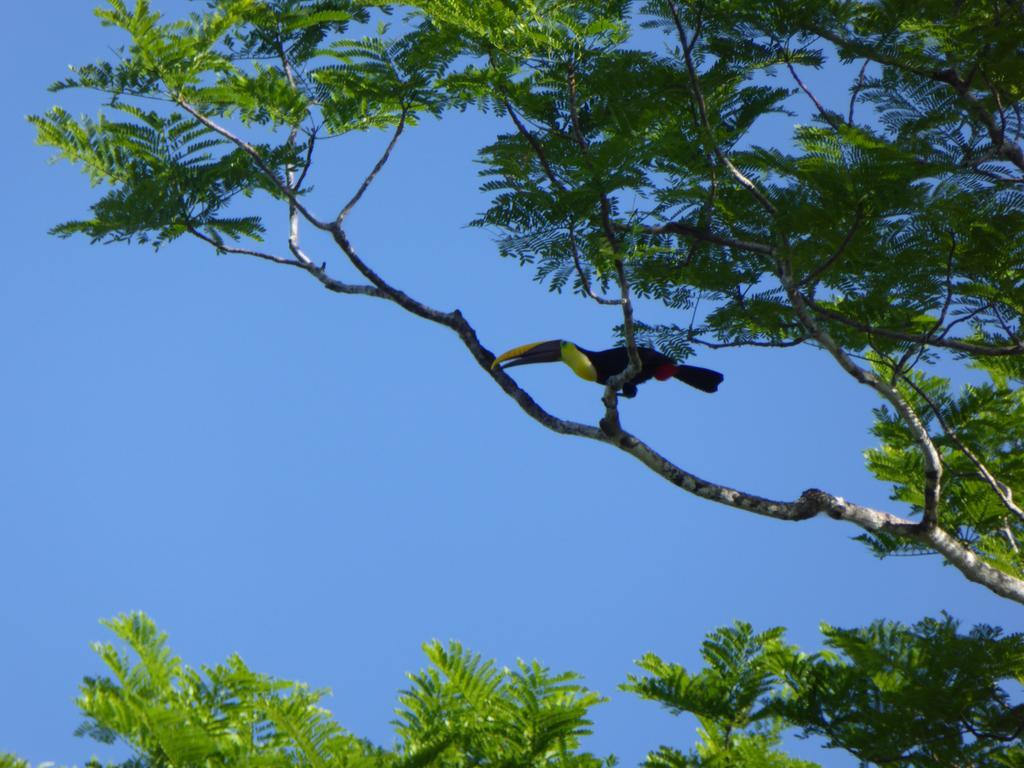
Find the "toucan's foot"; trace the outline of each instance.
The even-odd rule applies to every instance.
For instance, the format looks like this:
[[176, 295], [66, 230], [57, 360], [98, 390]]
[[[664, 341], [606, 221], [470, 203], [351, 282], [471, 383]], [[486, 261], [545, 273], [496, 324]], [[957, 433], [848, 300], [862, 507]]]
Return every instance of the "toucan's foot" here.
[[621, 392], [621, 396], [627, 398], [634, 398], [637, 394], [637, 385], [630, 383], [626, 383], [622, 388]]

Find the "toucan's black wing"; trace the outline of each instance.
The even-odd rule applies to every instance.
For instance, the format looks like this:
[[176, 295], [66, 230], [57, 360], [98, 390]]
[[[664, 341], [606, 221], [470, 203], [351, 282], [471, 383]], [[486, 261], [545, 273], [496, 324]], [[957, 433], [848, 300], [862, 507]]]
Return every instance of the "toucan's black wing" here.
[[606, 350], [595, 351], [579, 349], [592, 363], [597, 375], [596, 381], [601, 384], [605, 384], [609, 378], [623, 371], [628, 363], [628, 353], [624, 347], [618, 347]]
[[[616, 347], [608, 350], [598, 351], [582, 350], [592, 362], [597, 373], [597, 383], [606, 384], [608, 379], [624, 370], [629, 365], [628, 350], [624, 347]], [[637, 351], [642, 365], [640, 372], [622, 387], [621, 394], [627, 398], [633, 398], [637, 393], [637, 386], [651, 379], [661, 365], [673, 365], [673, 361], [665, 355], [650, 347], [638, 347]]]

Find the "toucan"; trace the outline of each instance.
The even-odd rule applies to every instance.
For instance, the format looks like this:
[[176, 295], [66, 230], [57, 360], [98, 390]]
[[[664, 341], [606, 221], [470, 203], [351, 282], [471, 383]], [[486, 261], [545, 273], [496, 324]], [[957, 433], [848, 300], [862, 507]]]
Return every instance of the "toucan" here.
[[[552, 340], [515, 347], [495, 358], [492, 368], [501, 365], [505, 368], [528, 364], [562, 361], [567, 365], [581, 378], [604, 385], [610, 378], [624, 370], [628, 364], [628, 352], [626, 347], [618, 347], [601, 351], [591, 351], [564, 340]], [[637, 386], [653, 378], [663, 381], [673, 377], [706, 393], [714, 393], [724, 378], [723, 374], [709, 369], [676, 363], [671, 358], [652, 348], [640, 346], [637, 350], [642, 366], [641, 371], [622, 387], [622, 397], [633, 398], [637, 392]]]

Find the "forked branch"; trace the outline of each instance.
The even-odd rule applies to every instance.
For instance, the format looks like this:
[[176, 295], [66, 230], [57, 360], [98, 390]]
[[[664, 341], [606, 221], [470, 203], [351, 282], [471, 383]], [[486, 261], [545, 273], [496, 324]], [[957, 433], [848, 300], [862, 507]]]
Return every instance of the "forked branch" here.
[[978, 476], [988, 484], [1005, 508], [1024, 523], [1024, 511], [1013, 500], [1012, 490], [1005, 484], [997, 479], [980, 458], [966, 444], [961, 438], [959, 433], [945, 418], [938, 403], [923, 389], [916, 384], [910, 376], [903, 375], [902, 380], [917, 393], [928, 406], [942, 430], [950, 440], [965, 457], [975, 466]]
[[[870, 533], [901, 537], [937, 551], [970, 579], [1002, 596], [1024, 604], [1024, 582], [989, 565], [965, 544], [939, 527], [937, 515], [942, 467], [933, 443], [914, 411], [893, 388], [874, 373], [857, 365], [831, 338], [815, 317], [818, 309], [806, 300], [782, 260], [779, 276], [804, 329], [814, 342], [827, 349], [852, 376], [872, 387], [890, 401], [916, 435], [926, 462], [924, 522], [913, 522], [884, 511], [858, 505], [821, 490], [809, 489], [792, 501], [772, 500], [698, 477], [669, 460], [640, 439], [623, 429], [618, 418], [616, 389], [641, 370], [634, 339], [630, 288], [621, 251], [621, 234], [611, 222], [611, 203], [599, 188], [603, 229], [616, 250], [616, 274], [620, 288], [622, 309], [630, 361], [628, 369], [610, 381], [604, 397], [606, 411], [600, 427], [562, 419], [545, 410], [502, 369], [493, 367], [494, 355], [482, 345], [474, 328], [458, 310], [440, 311], [391, 284], [358, 255], [342, 225], [345, 215], [351, 211], [387, 160], [405, 121], [400, 121], [386, 151], [338, 217], [328, 222], [317, 218], [302, 202], [292, 168], [283, 176], [268, 164], [259, 150], [179, 97], [176, 102], [194, 119], [242, 149], [290, 206], [291, 234], [296, 235], [298, 215], [328, 233], [368, 285], [351, 285], [331, 278], [323, 267], [317, 267], [298, 247], [297, 235], [288, 240], [296, 259], [286, 259], [269, 253], [229, 246], [197, 228], [189, 232], [221, 252], [237, 253], [305, 270], [331, 291], [384, 299], [417, 316], [452, 330], [485, 372], [530, 417], [553, 432], [586, 438], [613, 445], [684, 491], [710, 501], [779, 520], [800, 521], [825, 513], [833, 519], [847, 521]], [[693, 50], [699, 31], [690, 40], [679, 19], [673, 0], [668, 0], [678, 24], [691, 85], [705, 131], [716, 158], [771, 216], [776, 212], [773, 204], [750, 179], [746, 178], [716, 145], [693, 60]], [[663, 230], [755, 253], [768, 260], [776, 256], [770, 245], [736, 241], [681, 223], [666, 226]], [[509, 105], [509, 114], [535, 150], [554, 190], [565, 191], [535, 138], [530, 135]], [[576, 119], [575, 80], [570, 71], [571, 110], [574, 126], [584, 154], [588, 147]]]
[[927, 530], [938, 526], [938, 508], [941, 490], [942, 463], [938, 451], [922, 421], [910, 403], [891, 385], [871, 370], [859, 366], [819, 323], [810, 309], [806, 298], [799, 288], [785, 257], [780, 255], [777, 261], [779, 279], [801, 324], [810, 336], [834, 358], [839, 365], [857, 381], [870, 387], [890, 403], [910, 429], [917, 443], [924, 461], [924, 503], [921, 527]]
[[342, 224], [349, 213], [359, 202], [366, 191], [387, 162], [405, 126], [408, 112], [404, 105], [400, 117], [391, 139], [382, 155], [353, 196], [337, 216], [336, 221], [338, 225]]
[[[807, 520], [823, 513], [834, 519], [849, 522], [871, 533], [883, 533], [908, 539], [939, 552], [969, 579], [1008, 599], [1024, 604], [1024, 581], [1008, 575], [988, 564], [961, 542], [936, 525], [923, 526], [884, 511], [858, 505], [818, 489], [809, 489], [792, 501], [773, 500], [701, 478], [675, 464], [638, 438], [620, 427], [609, 429], [562, 419], [545, 410], [502, 369], [492, 367], [495, 355], [480, 342], [475, 329], [458, 310], [443, 312], [423, 303], [390, 284], [359, 257], [343, 230], [336, 224], [330, 228], [335, 241], [356, 269], [370, 281], [371, 286], [353, 286], [333, 280], [321, 269], [284, 259], [270, 260], [304, 269], [331, 291], [371, 296], [390, 301], [413, 314], [448, 328], [456, 334], [483, 370], [531, 418], [556, 433], [586, 438], [612, 445], [628, 454], [680, 489], [704, 499], [748, 512], [785, 521]], [[231, 249], [203, 237], [220, 251], [244, 253], [244, 249]], [[245, 253], [261, 258], [265, 254]]]

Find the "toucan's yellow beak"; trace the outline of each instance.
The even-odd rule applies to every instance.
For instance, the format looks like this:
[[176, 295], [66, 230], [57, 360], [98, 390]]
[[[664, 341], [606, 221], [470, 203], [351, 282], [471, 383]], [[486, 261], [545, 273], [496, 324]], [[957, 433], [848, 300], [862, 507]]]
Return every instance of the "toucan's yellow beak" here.
[[546, 362], [553, 362], [561, 360], [561, 340], [552, 340], [548, 341], [531, 343], [513, 348], [499, 355], [492, 364], [493, 369], [504, 363], [504, 367]]

